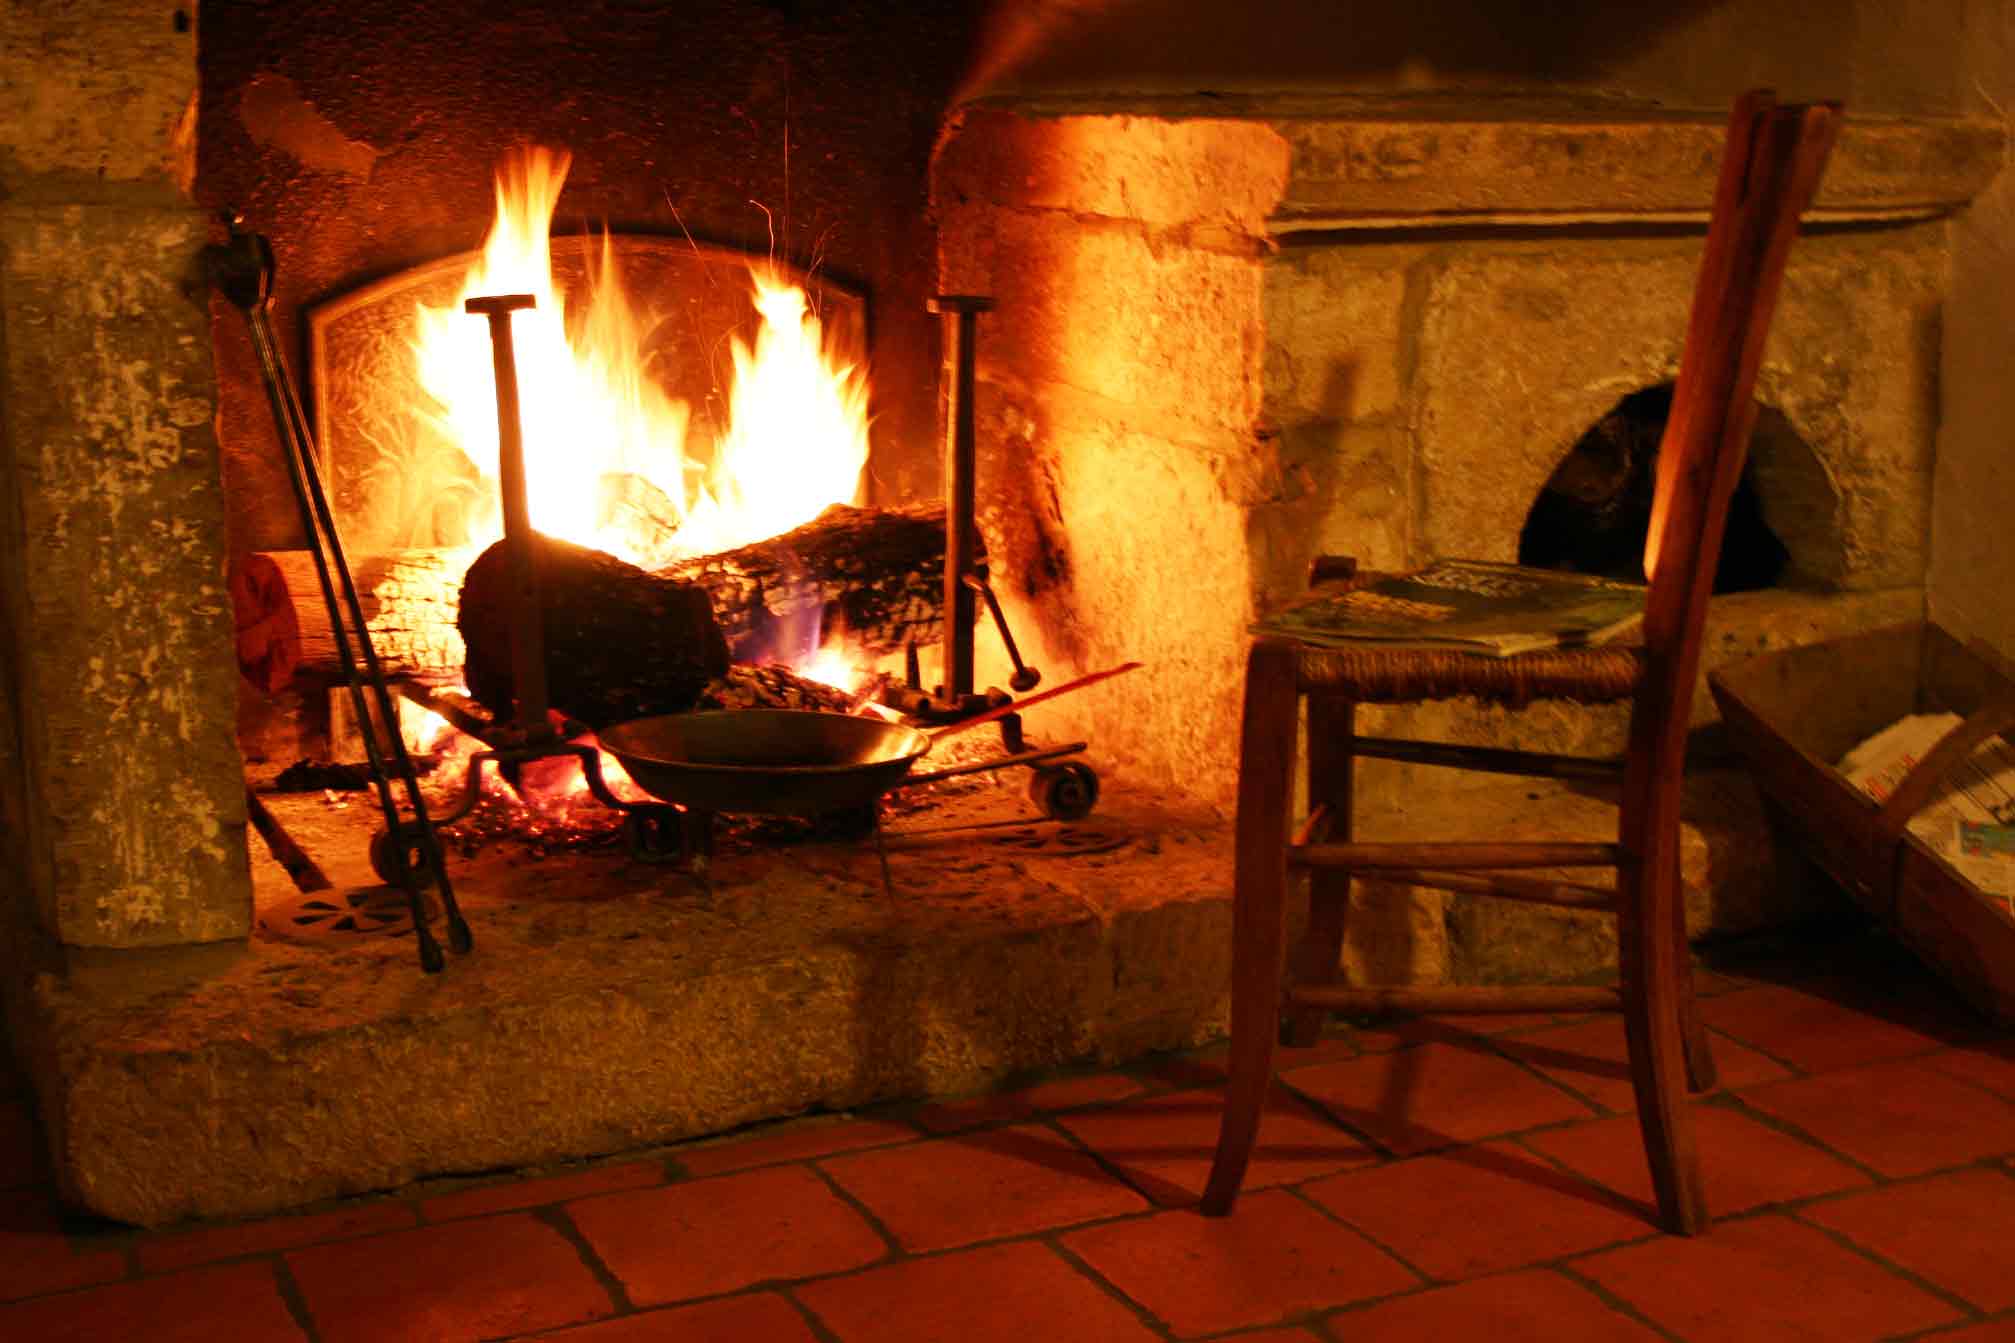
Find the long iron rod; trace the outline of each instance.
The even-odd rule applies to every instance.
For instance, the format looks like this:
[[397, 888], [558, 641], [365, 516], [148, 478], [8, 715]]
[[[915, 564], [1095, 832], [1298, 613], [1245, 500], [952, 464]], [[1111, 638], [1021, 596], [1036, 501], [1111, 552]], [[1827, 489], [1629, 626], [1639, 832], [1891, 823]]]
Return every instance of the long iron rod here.
[[[328, 553], [323, 549], [334, 528], [325, 533], [321, 519], [326, 512], [307, 439], [302, 438], [303, 427], [263, 303], [245, 310], [310, 552], [357, 721], [363, 726], [362, 737], [375, 790], [388, 832], [395, 873], [406, 892], [422, 968], [432, 974], [444, 964], [441, 950], [427, 922], [417, 879], [410, 870], [398, 806], [392, 794], [389, 769], [372, 726], [362, 685], [365, 675], [383, 683], [339, 545]], [[409, 793], [420, 809], [415, 815], [423, 834], [423, 854], [442, 888], [444, 910], [455, 910], [446, 871], [420, 798], [415, 774], [409, 782]], [[395, 707], [382, 717], [409, 773]], [[361, 674], [349, 640], [353, 633], [365, 658], [365, 672]], [[467, 925], [458, 939], [452, 929], [461, 920], [458, 911], [451, 916], [451, 938], [468, 945]], [[342, 572], [345, 602], [339, 601], [331, 566]], [[347, 630], [341, 607], [352, 605], [351, 628]]]
[[536, 297], [528, 293], [469, 298], [464, 311], [487, 317], [491, 339], [499, 438], [499, 480], [507, 565], [514, 594], [511, 628], [511, 658], [516, 724], [526, 742], [550, 741], [554, 736], [548, 715], [549, 699], [534, 532], [530, 523], [519, 394], [511, 321], [514, 310], [535, 308]]
[[977, 315], [994, 307], [992, 298], [941, 294], [929, 302], [930, 311], [946, 316], [945, 337], [953, 373], [947, 390], [944, 486], [946, 497], [946, 548], [944, 578], [943, 697], [953, 707], [975, 692], [976, 594], [966, 585], [965, 578], [974, 571], [977, 556], [975, 387]]
[[[439, 886], [451, 944], [459, 953], [469, 950], [474, 942], [456, 901], [439, 841], [429, 820], [415, 769], [398, 728], [398, 712], [374, 649], [319, 474], [313, 435], [270, 323], [272, 252], [263, 236], [241, 232], [232, 219], [230, 246], [215, 251], [214, 283], [245, 314], [302, 524], [357, 719], [370, 728], [362, 681], [369, 679], [382, 723], [390, 739], [392, 762], [389, 768], [374, 730], [362, 733], [375, 788], [391, 844], [394, 871], [407, 894], [423, 968], [433, 973], [443, 965], [440, 950], [426, 921], [418, 887], [408, 861], [406, 835], [391, 789], [392, 766], [397, 769], [412, 807], [422, 856]], [[353, 636], [364, 665], [361, 673], [349, 641]], [[341, 580], [340, 602], [330, 567]]]

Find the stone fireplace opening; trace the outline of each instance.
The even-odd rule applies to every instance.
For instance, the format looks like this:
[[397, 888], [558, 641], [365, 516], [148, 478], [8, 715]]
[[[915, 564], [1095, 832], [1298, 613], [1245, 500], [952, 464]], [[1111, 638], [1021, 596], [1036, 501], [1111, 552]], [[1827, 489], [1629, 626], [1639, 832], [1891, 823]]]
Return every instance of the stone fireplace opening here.
[[[1484, 24], [1446, 82], [1337, 76], [1233, 91], [1115, 79], [1093, 93], [1003, 86], [1002, 66], [1101, 5], [1010, 18], [962, 5], [920, 23], [911, 5], [624, 0], [570, 7], [185, 5], [93, 0], [81, 18], [56, 5], [14, 6], [2, 61], [54, 101], [23, 107], [4, 173], [5, 715], [7, 861], [26, 877], [9, 914], [11, 1025], [37, 1081], [55, 1170], [78, 1206], [139, 1223], [260, 1210], [432, 1174], [611, 1151], [796, 1111], [971, 1088], [1029, 1068], [1201, 1042], [1222, 1027], [1229, 863], [1226, 835], [1243, 635], [1254, 614], [1296, 595], [1319, 552], [1393, 569], [1456, 553], [1510, 560], [1589, 426], [1649, 410], [1672, 374], [1726, 90], [1570, 69]], [[926, 506], [941, 494], [946, 343], [930, 295], [987, 295], [977, 355], [979, 526], [1006, 619], [1048, 688], [1137, 658], [1147, 669], [1041, 709], [1045, 740], [1090, 739], [1108, 776], [1100, 827], [931, 834], [951, 823], [995, 824], [1014, 789], [951, 790], [892, 852], [893, 898], [868, 844], [783, 844], [752, 830], [701, 896], [646, 865], [533, 822], [450, 855], [470, 898], [479, 950], [431, 980], [384, 939], [280, 940], [258, 925], [285, 880], [248, 837], [228, 577], [234, 555], [297, 555], [301, 538], [238, 314], [204, 292], [194, 262], [227, 205], [273, 241], [281, 263], [274, 312], [335, 454], [342, 384], [312, 328], [338, 325], [350, 297], [480, 245], [499, 153], [522, 141], [574, 152], [555, 236], [609, 229], [660, 255], [753, 254], [831, 286], [873, 382], [866, 504]], [[2001, 128], [1944, 97], [1876, 99], [1851, 129], [1791, 276], [1750, 472], [1759, 514], [1786, 553], [1770, 583], [1716, 599], [1714, 659], [1921, 614], [1935, 440], [1946, 227], [1999, 166]], [[1596, 965], [1601, 937], [1569, 916], [1507, 936], [1475, 909], [1372, 889], [1347, 954], [1385, 979], [1506, 978]], [[1756, 834], [1740, 784], [1713, 777], [1687, 862], [1698, 930], [1750, 928], [1784, 916], [1767, 876], [1736, 860]], [[369, 886], [368, 804], [310, 793], [280, 806], [341, 887]], [[397, 606], [417, 554], [456, 540], [456, 525], [421, 496], [369, 547], [373, 596]], [[1602, 753], [1618, 739], [1613, 717], [1544, 711], [1515, 744]], [[1464, 810], [1442, 783], [1368, 767], [1366, 793], [1426, 813]], [[255, 733], [276, 766], [318, 732], [301, 704]], [[1457, 705], [1423, 715], [1421, 735], [1502, 733], [1506, 725]], [[983, 625], [978, 684], [1006, 685], [1016, 669]], [[1579, 820], [1574, 796], [1547, 794], [1550, 819]], [[1381, 19], [1376, 52], [1412, 40]]]
[[[1643, 549], [1649, 523], [1658, 449], [1671, 404], [1672, 384], [1666, 383], [1627, 395], [1576, 440], [1536, 496], [1519, 533], [1517, 563], [1641, 582]], [[1716, 579], [1716, 594], [1755, 591], [1779, 585], [1820, 589], [1840, 568], [1837, 496], [1817, 457], [1780, 412], [1760, 405], [1750, 453], [1732, 499]]]

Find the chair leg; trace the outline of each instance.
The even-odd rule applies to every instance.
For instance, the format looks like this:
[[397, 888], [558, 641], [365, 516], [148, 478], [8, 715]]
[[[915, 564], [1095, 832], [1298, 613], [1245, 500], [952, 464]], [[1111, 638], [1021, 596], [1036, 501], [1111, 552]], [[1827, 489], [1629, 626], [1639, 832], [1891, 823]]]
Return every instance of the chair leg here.
[[1675, 898], [1673, 902], [1676, 927], [1674, 933], [1679, 961], [1680, 1019], [1688, 1084], [1691, 1091], [1701, 1093], [1713, 1090], [1718, 1083], [1718, 1069], [1704, 1024], [1699, 1014], [1690, 959], [1686, 952], [1687, 944], [1683, 898]]
[[1644, 855], [1637, 861], [1627, 861], [1619, 871], [1620, 916], [1619, 925], [1623, 1001], [1632, 1083], [1662, 1226], [1673, 1234], [1693, 1235], [1705, 1230], [1709, 1222], [1685, 1081], [1687, 1074], [1685, 1013], [1690, 970], [1670, 907], [1679, 898], [1676, 862], [1661, 862], [1658, 855]]
[[1235, 839], [1230, 1074], [1217, 1149], [1202, 1202], [1202, 1212], [1216, 1217], [1230, 1212], [1244, 1179], [1272, 1079], [1272, 1053], [1279, 1026], [1285, 940], [1286, 860], [1297, 710], [1296, 655], [1292, 646], [1256, 643], [1249, 658], [1245, 692]]
[[[1327, 821], [1313, 840], [1347, 842], [1353, 837], [1355, 701], [1339, 696], [1315, 694], [1308, 697], [1308, 793], [1311, 808], [1327, 805]], [[1294, 963], [1296, 983], [1329, 984], [1339, 978], [1339, 963], [1346, 934], [1352, 875], [1348, 870], [1322, 869], [1310, 873], [1308, 923]], [[1317, 1007], [1290, 1011], [1281, 1038], [1283, 1044], [1309, 1048], [1318, 1040], [1328, 1012]]]

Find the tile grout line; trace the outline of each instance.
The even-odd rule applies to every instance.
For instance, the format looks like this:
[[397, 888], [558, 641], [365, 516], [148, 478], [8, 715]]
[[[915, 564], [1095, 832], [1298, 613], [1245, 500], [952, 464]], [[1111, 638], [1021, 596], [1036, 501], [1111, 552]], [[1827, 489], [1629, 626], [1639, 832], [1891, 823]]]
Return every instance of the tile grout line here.
[[[1688, 1343], [1685, 1338], [1644, 1313], [1633, 1304], [1573, 1265], [1570, 1259], [1604, 1253], [1620, 1247], [1609, 1247], [1584, 1256], [1564, 1257], [1562, 1261], [1551, 1266], [1551, 1270], [1586, 1290], [1611, 1311], [1634, 1321], [1672, 1343]], [[1647, 1242], [1629, 1242], [1634, 1245]]]
[[[1171, 1340], [1178, 1338], [1172, 1326], [1163, 1321], [1143, 1304], [1135, 1300], [1062, 1242], [1065, 1233], [1084, 1229], [1079, 1227], [1066, 1228], [1054, 1228], [1031, 1237], [1032, 1241], [1045, 1247], [1098, 1290], [1119, 1303], [1142, 1322], [1144, 1327], [1160, 1338]], [[1151, 1211], [1143, 1216], [1154, 1217], [1156, 1211]]]
[[[804, 1320], [808, 1330], [819, 1343], [847, 1343], [803, 1301], [798, 1297], [796, 1288], [803, 1283], [796, 1283], [772, 1289]], [[835, 1280], [849, 1274], [834, 1275]], [[867, 1270], [862, 1269], [851, 1272], [862, 1272]]]
[[[1868, 1177], [1872, 1185], [1879, 1187], [1892, 1183], [1892, 1178], [1855, 1157], [1832, 1146], [1815, 1134], [1749, 1103], [1746, 1097], [1735, 1091], [1721, 1093], [1715, 1100], [1725, 1108], [1732, 1109], [1766, 1128], [1804, 1144], [1837, 1160]], [[1783, 1083], [1768, 1083], [1764, 1086], [1780, 1085]]]
[[1883, 1271], [1891, 1277], [1905, 1281], [1940, 1300], [1959, 1309], [1964, 1317], [1959, 1323], [1978, 1322], [1983, 1316], [1982, 1310], [1957, 1294], [1934, 1283], [1910, 1269], [1887, 1258], [1876, 1251], [1859, 1243], [1842, 1231], [1804, 1218], [1796, 1209], [1785, 1214]]
[[1292, 1185], [1275, 1186], [1325, 1219], [1348, 1230], [1390, 1258], [1419, 1280], [1418, 1286], [1405, 1292], [1391, 1293], [1375, 1299], [1382, 1300], [1450, 1284], [1431, 1275], [1376, 1236], [1306, 1194], [1302, 1186], [1330, 1176], [1320, 1176]]
[[520, 1211], [529, 1213], [532, 1219], [551, 1228], [574, 1249], [581, 1263], [607, 1295], [614, 1309], [612, 1314], [619, 1317], [637, 1313], [638, 1309], [621, 1280], [606, 1263], [560, 1204], [550, 1204], [502, 1215], [517, 1215]]
[[274, 1252], [270, 1257], [276, 1289], [284, 1307], [300, 1329], [307, 1343], [322, 1343], [320, 1333], [301, 1287], [295, 1278], [283, 1252]]
[[[860, 1198], [847, 1188], [831, 1173], [819, 1164], [820, 1158], [805, 1158], [799, 1163], [816, 1179], [826, 1186], [841, 1203], [853, 1211], [885, 1245], [885, 1255], [874, 1264], [861, 1266], [848, 1272], [859, 1272], [871, 1267], [915, 1257], [875, 1212]], [[852, 1153], [829, 1154], [838, 1156]], [[825, 1276], [847, 1276], [842, 1274]]]

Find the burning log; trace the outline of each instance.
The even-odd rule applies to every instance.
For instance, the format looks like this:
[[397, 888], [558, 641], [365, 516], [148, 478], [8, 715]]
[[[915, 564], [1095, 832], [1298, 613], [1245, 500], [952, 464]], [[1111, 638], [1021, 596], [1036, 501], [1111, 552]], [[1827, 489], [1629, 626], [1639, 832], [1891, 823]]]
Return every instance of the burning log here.
[[[668, 575], [654, 574], [600, 551], [534, 534], [550, 706], [596, 729], [635, 718], [692, 709], [709, 682], [728, 671], [728, 650], [704, 589]], [[463, 581], [456, 626], [466, 647], [465, 682], [474, 698], [502, 718], [512, 710], [511, 629], [516, 592], [511, 585], [505, 545], [501, 542], [488, 548], [470, 567]]]
[[703, 586], [712, 598], [717, 619], [735, 657], [744, 659], [811, 651], [838, 627], [843, 627], [847, 645], [875, 656], [898, 651], [911, 641], [924, 646], [939, 641], [943, 613], [944, 507], [937, 504], [888, 511], [835, 505], [793, 531], [740, 548], [682, 562], [662, 572]]
[[[373, 645], [387, 675], [458, 675], [464, 651], [454, 624], [466, 550], [418, 549], [350, 558], [351, 569]], [[249, 614], [279, 620], [284, 607], [286, 621], [297, 626], [298, 668], [302, 675], [329, 681], [341, 680], [343, 673], [311, 555], [305, 551], [255, 553], [247, 557], [246, 572], [260, 579], [246, 584], [247, 598], [237, 603], [242, 657]], [[234, 599], [239, 586], [234, 577]]]

